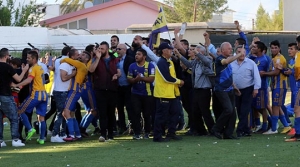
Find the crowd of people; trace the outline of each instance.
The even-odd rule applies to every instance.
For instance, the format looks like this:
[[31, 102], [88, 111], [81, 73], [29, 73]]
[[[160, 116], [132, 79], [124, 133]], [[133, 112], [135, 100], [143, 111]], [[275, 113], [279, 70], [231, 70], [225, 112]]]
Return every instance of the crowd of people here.
[[[208, 33], [202, 34], [205, 40], [204, 44], [196, 45], [190, 45], [179, 28], [175, 28], [174, 33], [175, 38], [171, 40], [161, 39], [160, 46], [149, 48], [149, 39], [136, 35], [130, 47], [127, 43], [121, 43], [116, 35], [112, 35], [110, 43], [104, 41], [99, 44], [89, 45], [82, 52], [71, 46], [65, 46], [61, 52], [61, 56], [54, 58], [48, 52], [45, 58], [41, 58], [38, 48], [24, 48], [21, 58], [10, 58], [9, 50], [5, 48], [0, 49], [0, 143], [2, 147], [7, 145], [3, 139], [3, 117], [6, 116], [10, 121], [12, 141], [12, 146], [25, 146], [26, 140], [30, 140], [35, 133], [39, 133], [38, 144], [44, 144], [46, 136], [50, 129], [51, 137], [50, 141], [59, 143], [80, 140], [91, 135], [99, 135], [99, 142], [113, 140], [116, 136], [131, 134], [134, 140], [153, 138], [153, 142], [166, 142], [172, 140], [182, 140], [182, 136], [176, 135], [176, 131], [187, 128], [185, 135], [200, 136], [212, 135], [220, 139], [236, 139], [246, 136], [251, 136], [251, 133], [274, 134], [278, 133], [278, 119], [284, 126], [281, 133], [288, 133], [293, 136], [285, 141], [295, 141], [300, 140], [300, 113], [298, 89], [298, 81], [300, 77], [300, 62], [297, 58], [300, 37], [296, 38], [297, 43], [289, 43], [288, 52], [291, 59], [288, 63], [281, 53], [279, 41], [275, 40], [270, 43], [270, 58], [267, 54], [268, 47], [256, 37], [249, 46], [246, 36], [240, 29], [239, 22], [235, 22], [240, 37], [235, 40], [234, 47], [229, 43], [225, 41], [217, 48], [212, 44]], [[291, 92], [291, 105], [295, 113], [294, 129], [284, 104], [289, 84]], [[81, 116], [81, 105], [77, 102], [80, 98], [85, 106], [86, 114]], [[32, 115], [34, 108], [37, 116], [37, 121], [32, 127]], [[87, 129], [91, 123], [94, 128], [93, 134], [88, 133]], [[55, 113], [48, 129], [45, 122]], [[53, 76], [53, 85], [46, 89], [47, 85]], [[184, 118], [184, 109], [189, 117], [186, 124]], [[26, 137], [21, 137], [24, 125]], [[47, 111], [48, 98], [50, 100], [50, 110]], [[124, 108], [126, 108], [128, 122], [126, 122], [126, 116]]]

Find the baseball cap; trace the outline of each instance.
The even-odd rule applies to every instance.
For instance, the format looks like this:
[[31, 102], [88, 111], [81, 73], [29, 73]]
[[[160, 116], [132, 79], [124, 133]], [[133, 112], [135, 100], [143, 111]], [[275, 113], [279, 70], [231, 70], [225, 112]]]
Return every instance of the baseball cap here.
[[173, 48], [170, 44], [163, 42], [165, 43], [162, 43], [160, 44], [158, 49], [160, 50], [167, 49], [173, 49]]

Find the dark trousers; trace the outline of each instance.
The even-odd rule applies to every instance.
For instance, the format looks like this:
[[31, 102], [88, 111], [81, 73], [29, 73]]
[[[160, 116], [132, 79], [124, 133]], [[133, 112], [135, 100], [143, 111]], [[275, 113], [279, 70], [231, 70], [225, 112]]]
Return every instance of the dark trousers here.
[[131, 86], [119, 86], [118, 89], [117, 103], [118, 117], [118, 125], [121, 130], [126, 130], [125, 116], [124, 107], [125, 105], [128, 117], [128, 118], [131, 122], [133, 110], [132, 108], [131, 97]]
[[213, 131], [221, 133], [223, 130], [223, 135], [228, 137], [232, 136], [235, 128], [236, 115], [235, 106], [235, 97], [234, 92], [233, 90], [228, 92], [222, 91], [215, 91], [215, 95], [216, 95], [222, 107], [222, 111], [213, 128]]
[[182, 106], [184, 108], [188, 115], [188, 123], [189, 127], [191, 127], [192, 121], [192, 107], [193, 99], [192, 90], [193, 90], [192, 88], [183, 86], [180, 90]]
[[240, 89], [241, 95], [242, 96], [235, 96], [236, 100], [235, 102], [238, 116], [239, 120], [236, 132], [239, 133], [250, 133], [250, 114], [252, 110], [252, 102], [253, 98], [252, 94], [254, 87], [255, 86], [251, 86], [243, 89]]
[[221, 103], [220, 103], [218, 98], [217, 97], [215, 92], [213, 90], [212, 95], [212, 107], [215, 118], [215, 121], [219, 118], [222, 112], [222, 108]]
[[144, 127], [145, 133], [150, 133], [151, 127], [151, 114], [152, 110], [151, 106], [153, 99], [153, 97], [151, 96], [144, 96], [135, 94], [131, 94], [131, 99], [133, 107], [133, 114], [132, 125], [135, 135], [140, 135], [141, 133], [142, 126], [141, 122], [141, 112], [143, 115], [144, 123]]
[[173, 135], [175, 134], [177, 125], [179, 112], [178, 105], [178, 100], [177, 98], [171, 99], [156, 98], [156, 111], [154, 125], [154, 134], [153, 140], [160, 140], [162, 137], [163, 131], [162, 127], [166, 124], [166, 121], [168, 121], [168, 134]]
[[[194, 89], [193, 108], [193, 128], [194, 132], [205, 135], [207, 134], [207, 131], [204, 125], [204, 124], [205, 121], [205, 123], [209, 133], [214, 125], [214, 121], [212, 117], [210, 109], [211, 95], [211, 90], [209, 89], [203, 89], [199, 88], [201, 89]], [[204, 122], [203, 122], [203, 120], [204, 118]]]
[[106, 132], [108, 131], [108, 138], [113, 138], [113, 130], [115, 119], [115, 111], [117, 95], [117, 92], [108, 90], [95, 90], [95, 95], [98, 109], [99, 115], [101, 133], [101, 137], [102, 136], [106, 138], [107, 136]]

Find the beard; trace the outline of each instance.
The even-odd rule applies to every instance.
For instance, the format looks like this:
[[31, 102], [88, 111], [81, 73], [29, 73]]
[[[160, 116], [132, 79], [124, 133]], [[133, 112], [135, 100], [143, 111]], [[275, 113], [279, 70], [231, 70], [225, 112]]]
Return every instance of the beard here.
[[139, 47], [139, 44], [138, 44], [133, 41], [132, 43], [132, 47], [136, 48]]

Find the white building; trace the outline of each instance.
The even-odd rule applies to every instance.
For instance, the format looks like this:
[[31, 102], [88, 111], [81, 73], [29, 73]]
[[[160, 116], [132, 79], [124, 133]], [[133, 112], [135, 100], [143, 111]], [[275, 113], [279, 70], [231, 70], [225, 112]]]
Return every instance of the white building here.
[[208, 20], [211, 22], [226, 23], [232, 23], [234, 22], [233, 17], [233, 13], [236, 11], [229, 9], [227, 10], [222, 14], [214, 14], [212, 18], [213, 19]]
[[300, 31], [300, 24], [298, 23], [297, 22], [300, 15], [300, 9], [299, 11], [300, 1], [298, 0], [283, 0], [283, 30], [286, 31]]

